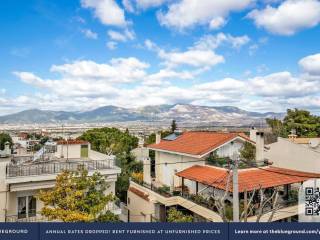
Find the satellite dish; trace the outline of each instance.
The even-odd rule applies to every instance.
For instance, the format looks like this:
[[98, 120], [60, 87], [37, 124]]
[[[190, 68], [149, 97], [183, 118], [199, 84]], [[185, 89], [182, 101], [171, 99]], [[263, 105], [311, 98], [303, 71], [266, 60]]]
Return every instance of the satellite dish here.
[[312, 148], [317, 148], [320, 144], [320, 140], [318, 139], [310, 139], [309, 142], [309, 146]]

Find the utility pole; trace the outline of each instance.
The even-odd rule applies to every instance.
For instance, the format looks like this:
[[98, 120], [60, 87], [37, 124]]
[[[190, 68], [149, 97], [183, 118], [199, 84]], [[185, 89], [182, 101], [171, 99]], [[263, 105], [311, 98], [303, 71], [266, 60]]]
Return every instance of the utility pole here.
[[233, 222], [239, 222], [239, 194], [238, 175], [238, 164], [239, 158], [237, 154], [235, 152], [232, 157], [233, 159], [232, 163], [233, 169], [232, 168], [233, 178]]

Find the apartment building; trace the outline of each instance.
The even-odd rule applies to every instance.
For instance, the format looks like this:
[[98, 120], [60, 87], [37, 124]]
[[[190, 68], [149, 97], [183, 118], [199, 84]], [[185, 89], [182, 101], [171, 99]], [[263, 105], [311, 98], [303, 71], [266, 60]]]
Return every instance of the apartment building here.
[[[215, 200], [223, 198], [230, 211], [233, 201], [232, 177], [233, 171], [227, 166], [213, 166], [206, 160], [213, 151], [221, 158], [232, 160], [234, 154], [239, 152], [241, 148], [246, 141], [256, 145], [257, 164], [264, 160], [264, 154], [266, 150], [264, 147], [263, 132], [251, 131], [251, 137], [255, 142], [241, 133], [189, 132], [171, 136], [162, 140], [158, 138], [156, 143], [149, 146], [149, 150], [155, 150], [155, 176], [151, 176], [150, 167], [150, 162], [144, 161], [144, 177], [143, 182], [132, 179], [128, 193], [128, 199], [129, 221], [136, 222], [165, 221], [168, 208], [174, 207], [193, 216], [195, 221], [205, 221], [220, 222], [224, 220], [218, 211]], [[252, 196], [252, 210], [246, 214], [246, 221], [251, 222], [260, 221], [264, 222], [271, 221], [295, 221], [298, 217], [298, 192], [302, 182], [314, 178], [320, 178], [318, 174], [270, 166], [260, 166], [238, 170], [238, 184], [239, 202], [243, 204]], [[269, 201], [265, 206], [259, 206], [259, 194], [261, 190], [269, 199], [274, 191], [278, 191], [277, 212], [272, 212], [273, 206]]]
[[[117, 179], [117, 174], [121, 173], [121, 169], [115, 166], [115, 157], [106, 155], [92, 150], [89, 142], [78, 140], [64, 140], [57, 142], [48, 142], [40, 151], [33, 155], [21, 156], [8, 156], [4, 158], [0, 158], [0, 222], [31, 221], [41, 221], [45, 220], [39, 213], [44, 204], [36, 198], [39, 190], [54, 188], [56, 176], [64, 170], [77, 170], [80, 165], [88, 169], [89, 175], [99, 171], [106, 179], [109, 185], [106, 194], [111, 193], [115, 193], [115, 183]], [[120, 215], [120, 210], [112, 203], [107, 208]]]

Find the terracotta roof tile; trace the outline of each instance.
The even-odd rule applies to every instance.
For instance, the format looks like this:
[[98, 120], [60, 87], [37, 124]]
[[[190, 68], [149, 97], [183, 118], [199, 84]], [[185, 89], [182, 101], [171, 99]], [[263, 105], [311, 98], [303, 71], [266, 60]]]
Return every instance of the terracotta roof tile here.
[[71, 145], [84, 144], [88, 144], [88, 142], [83, 140], [71, 139], [69, 140], [61, 140], [57, 141], [57, 144], [60, 145], [68, 145], [66, 144]]
[[238, 136], [247, 141], [251, 140], [243, 133], [235, 133], [213, 132], [185, 132], [176, 139], [171, 141], [167, 140], [163, 140], [158, 144], [152, 144], [148, 146], [148, 148], [169, 151], [188, 154], [193, 155], [202, 155], [232, 140]]
[[[311, 173], [303, 172], [280, 168], [268, 166], [269, 167], [256, 168], [244, 169], [240, 169], [238, 172], [239, 192], [250, 191], [261, 188], [265, 189], [266, 188], [279, 186], [287, 184], [299, 183], [309, 179], [316, 178], [320, 178], [320, 174]], [[215, 167], [207, 166], [202, 166], [196, 165], [175, 174], [180, 177], [181, 177], [202, 183], [206, 185], [212, 186], [216, 188], [226, 190], [227, 175], [228, 175], [227, 169]], [[232, 191], [232, 178], [230, 178], [229, 191]]]

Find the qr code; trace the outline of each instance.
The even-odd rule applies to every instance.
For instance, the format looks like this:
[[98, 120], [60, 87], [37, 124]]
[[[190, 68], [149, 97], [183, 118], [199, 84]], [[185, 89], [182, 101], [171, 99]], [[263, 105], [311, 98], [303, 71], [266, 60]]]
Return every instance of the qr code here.
[[320, 197], [319, 188], [307, 187], [305, 189], [305, 215], [310, 216], [319, 216], [320, 214]]

